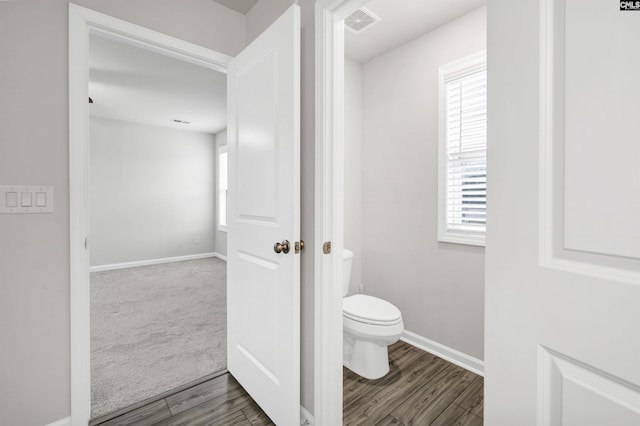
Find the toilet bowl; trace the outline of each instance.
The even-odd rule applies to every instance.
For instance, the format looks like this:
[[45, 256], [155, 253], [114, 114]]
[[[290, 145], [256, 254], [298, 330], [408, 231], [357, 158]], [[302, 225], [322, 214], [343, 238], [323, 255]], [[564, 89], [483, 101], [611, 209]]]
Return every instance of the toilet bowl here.
[[344, 248], [343, 253], [344, 266], [343, 278], [343, 364], [353, 372], [368, 379], [379, 379], [389, 372], [388, 346], [398, 341], [404, 329], [401, 313], [397, 307], [382, 299], [367, 295], [359, 294], [347, 296], [349, 287], [353, 257], [353, 252]]

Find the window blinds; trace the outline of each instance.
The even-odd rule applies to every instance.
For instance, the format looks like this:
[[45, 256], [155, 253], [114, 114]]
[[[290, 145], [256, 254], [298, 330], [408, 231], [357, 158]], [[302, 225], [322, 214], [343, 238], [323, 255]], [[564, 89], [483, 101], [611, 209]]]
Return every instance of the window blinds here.
[[486, 232], [486, 162], [487, 140], [487, 77], [486, 66], [482, 69], [450, 79], [445, 79], [446, 174], [446, 222], [448, 231], [467, 233]]

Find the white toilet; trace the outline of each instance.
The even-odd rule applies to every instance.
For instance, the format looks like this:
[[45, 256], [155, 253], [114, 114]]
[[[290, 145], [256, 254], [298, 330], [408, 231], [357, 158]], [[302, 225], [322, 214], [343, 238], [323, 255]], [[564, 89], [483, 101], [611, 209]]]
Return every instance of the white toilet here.
[[378, 379], [389, 373], [388, 346], [398, 341], [404, 329], [401, 313], [399, 309], [387, 301], [374, 297], [362, 294], [347, 296], [349, 289], [353, 258], [353, 252], [344, 248], [343, 253], [343, 348], [343, 364], [353, 372], [367, 379]]

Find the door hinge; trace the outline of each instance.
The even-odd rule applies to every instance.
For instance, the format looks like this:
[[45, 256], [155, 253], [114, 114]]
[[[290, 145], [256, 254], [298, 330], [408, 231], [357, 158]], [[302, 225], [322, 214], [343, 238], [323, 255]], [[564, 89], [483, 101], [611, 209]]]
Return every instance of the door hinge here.
[[294, 250], [295, 254], [299, 254], [300, 252], [304, 250], [305, 244], [303, 240], [301, 240], [294, 243]]
[[326, 254], [330, 254], [332, 246], [331, 241], [330, 241], [323, 243], [323, 253]]
[[85, 237], [84, 244], [84, 248], [87, 249], [88, 249], [88, 239], [89, 238]]

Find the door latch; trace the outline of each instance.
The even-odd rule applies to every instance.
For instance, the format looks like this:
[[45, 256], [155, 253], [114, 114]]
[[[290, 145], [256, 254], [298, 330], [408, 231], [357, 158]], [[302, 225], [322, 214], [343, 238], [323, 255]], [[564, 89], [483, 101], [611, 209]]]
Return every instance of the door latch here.
[[294, 243], [294, 250], [295, 254], [299, 254], [300, 252], [304, 250], [305, 242], [302, 240], [299, 241]]

